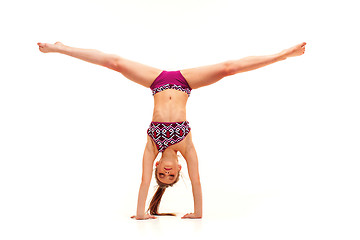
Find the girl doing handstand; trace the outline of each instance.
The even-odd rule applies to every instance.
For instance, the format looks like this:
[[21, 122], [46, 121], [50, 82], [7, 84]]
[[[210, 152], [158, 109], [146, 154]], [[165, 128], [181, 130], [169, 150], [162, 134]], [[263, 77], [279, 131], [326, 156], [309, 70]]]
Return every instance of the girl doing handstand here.
[[[194, 212], [186, 214], [182, 218], [202, 218], [202, 193], [198, 167], [198, 157], [192, 139], [191, 131], [186, 115], [186, 104], [191, 91], [214, 83], [227, 76], [260, 68], [279, 61], [304, 54], [305, 50], [305, 42], [272, 55], [247, 57], [237, 60], [233, 60], [207, 66], [177, 71], [165, 71], [135, 62], [113, 54], [104, 53], [97, 50], [76, 48], [58, 42], [54, 44], [44, 43], [38, 43], [39, 49], [42, 53], [57, 52], [95, 64], [100, 65], [119, 72], [127, 78], [151, 90], [154, 97], [154, 108], [152, 121], [147, 131], [147, 141], [143, 155], [142, 168], [142, 178], [138, 195], [137, 212], [133, 218], [140, 220], [154, 218], [154, 215], [159, 215], [158, 210], [160, 202], [166, 188], [178, 182], [181, 166], [178, 162], [177, 153], [179, 151], [186, 161], [191, 182], [194, 202]], [[152, 176], [154, 161], [159, 153], [162, 153], [160, 160], [155, 163], [155, 177], [158, 184], [158, 188], [150, 204], [149, 213], [145, 212], [145, 205]]]

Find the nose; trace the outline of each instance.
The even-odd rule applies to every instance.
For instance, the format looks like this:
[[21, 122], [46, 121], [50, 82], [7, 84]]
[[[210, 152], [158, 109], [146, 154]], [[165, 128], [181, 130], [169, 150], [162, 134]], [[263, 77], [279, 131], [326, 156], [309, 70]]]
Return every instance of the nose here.
[[165, 172], [165, 173], [170, 174], [170, 170], [173, 168], [164, 168]]

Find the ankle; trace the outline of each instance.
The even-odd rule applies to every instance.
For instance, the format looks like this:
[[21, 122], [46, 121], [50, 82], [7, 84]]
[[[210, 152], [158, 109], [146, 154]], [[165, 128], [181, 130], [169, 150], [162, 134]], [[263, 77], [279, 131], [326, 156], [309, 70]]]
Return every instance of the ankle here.
[[278, 61], [280, 61], [284, 60], [288, 58], [288, 55], [286, 51], [285, 50], [283, 51], [279, 52], [281, 53], [276, 54], [276, 59], [277, 57]]
[[56, 42], [54, 45], [54, 49], [53, 47], [54, 52], [61, 53], [66, 53], [67, 51], [67, 46], [66, 46], [63, 44], [59, 42]]

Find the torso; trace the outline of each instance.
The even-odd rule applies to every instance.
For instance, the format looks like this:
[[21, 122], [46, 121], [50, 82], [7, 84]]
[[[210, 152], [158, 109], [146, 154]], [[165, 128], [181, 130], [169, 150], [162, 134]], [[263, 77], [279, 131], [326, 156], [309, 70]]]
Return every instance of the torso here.
[[154, 109], [152, 121], [155, 122], [177, 122], [186, 121], [186, 106], [188, 95], [184, 92], [173, 89], [169, 89], [158, 93], [154, 94]]
[[[181, 122], [187, 120], [186, 115], [186, 105], [188, 98], [188, 94], [184, 92], [173, 89], [168, 89], [157, 93], [154, 96], [154, 109], [152, 121], [155, 122]], [[172, 150], [179, 151], [184, 154], [187, 146], [192, 143], [191, 136], [191, 131], [185, 138], [184, 140], [167, 148], [165, 151], [172, 149]]]

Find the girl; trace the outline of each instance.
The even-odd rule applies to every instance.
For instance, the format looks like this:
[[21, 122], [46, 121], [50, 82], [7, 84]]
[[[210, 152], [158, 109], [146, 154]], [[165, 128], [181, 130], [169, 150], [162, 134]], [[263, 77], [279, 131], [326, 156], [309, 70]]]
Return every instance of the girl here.
[[[147, 88], [151, 89], [154, 96], [154, 108], [152, 121], [147, 131], [147, 141], [143, 155], [142, 170], [142, 179], [139, 190], [136, 216], [131, 217], [138, 220], [155, 218], [154, 215], [159, 215], [158, 208], [165, 189], [178, 181], [181, 166], [178, 162], [177, 152], [180, 152], [187, 162], [189, 176], [191, 181], [194, 203], [194, 212], [186, 214], [182, 218], [202, 218], [202, 193], [198, 167], [198, 159], [192, 139], [190, 124], [186, 120], [186, 104], [191, 90], [212, 84], [227, 76], [256, 69], [288, 58], [302, 55], [305, 51], [305, 42], [272, 55], [247, 57], [237, 60], [232, 60], [212, 65], [178, 71], [164, 71], [132, 61], [113, 54], [107, 54], [97, 50], [76, 48], [58, 42], [54, 44], [44, 43], [38, 43], [39, 49], [42, 53], [56, 52], [77, 58], [91, 63], [100, 65], [119, 72], [127, 78]], [[154, 161], [160, 152], [162, 153], [160, 160], [155, 163], [155, 177], [158, 184], [158, 188], [151, 201], [149, 211], [145, 212], [145, 205], [153, 170]]]

